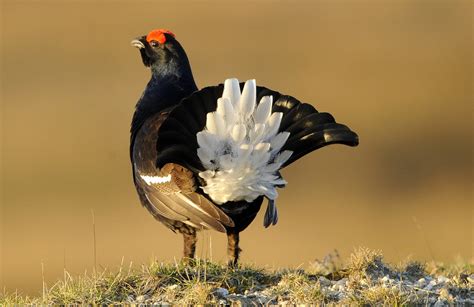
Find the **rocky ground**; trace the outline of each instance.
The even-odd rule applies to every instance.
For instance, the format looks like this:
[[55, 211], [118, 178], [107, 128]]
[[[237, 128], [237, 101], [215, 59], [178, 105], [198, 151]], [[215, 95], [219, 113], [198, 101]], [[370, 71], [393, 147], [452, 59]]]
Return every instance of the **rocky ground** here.
[[422, 264], [418, 262], [408, 261], [404, 265], [392, 266], [385, 263], [380, 253], [361, 248], [354, 252], [344, 264], [336, 253], [331, 255], [320, 261], [315, 261], [306, 269], [271, 270], [246, 266], [230, 269], [223, 265], [201, 260], [189, 265], [178, 263], [173, 264], [153, 263], [148, 266], [142, 266], [140, 270], [122, 269], [116, 273], [103, 272], [92, 276], [70, 277], [44, 290], [42, 298], [31, 298], [4, 293], [0, 298], [0, 305], [21, 304], [113, 304], [122, 303], [142, 305], [204, 304], [237, 305], [331, 304], [390, 305], [420, 304], [433, 306], [458, 305], [474, 306], [474, 275], [472, 263], [460, 263], [447, 266], [435, 263]]

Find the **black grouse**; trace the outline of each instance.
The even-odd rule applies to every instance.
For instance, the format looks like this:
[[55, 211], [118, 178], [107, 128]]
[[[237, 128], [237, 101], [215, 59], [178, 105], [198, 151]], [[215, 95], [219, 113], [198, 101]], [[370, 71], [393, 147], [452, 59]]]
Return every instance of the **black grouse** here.
[[229, 265], [237, 265], [239, 257], [239, 234], [255, 219], [265, 197], [268, 202], [264, 219], [264, 226], [275, 225], [278, 220], [276, 204], [277, 193], [276, 188], [283, 188], [286, 183], [279, 171], [308, 153], [330, 144], [358, 145], [358, 136], [345, 125], [337, 123], [331, 114], [317, 111], [311, 104], [302, 103], [293, 97], [257, 85], [253, 79], [241, 84], [235, 79], [228, 79], [222, 84], [198, 90], [185, 51], [169, 30], [158, 29], [134, 40], [130, 43], [139, 49], [143, 64], [151, 69], [151, 78], [136, 106], [132, 121], [130, 152], [133, 170], [133, 179], [141, 202], [155, 218], [173, 231], [184, 235], [184, 259], [195, 257], [196, 232], [203, 229], [212, 229], [227, 233]]

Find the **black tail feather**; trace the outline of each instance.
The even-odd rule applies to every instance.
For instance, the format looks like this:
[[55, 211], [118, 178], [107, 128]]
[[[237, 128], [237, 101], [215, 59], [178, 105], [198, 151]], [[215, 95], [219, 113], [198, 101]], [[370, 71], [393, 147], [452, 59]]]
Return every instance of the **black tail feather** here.
[[295, 135], [303, 131], [307, 131], [319, 125], [330, 123], [335, 123], [335, 121], [331, 114], [327, 113], [313, 113], [305, 117], [302, 120], [295, 122], [288, 127], [283, 130], [291, 133], [291, 135]]
[[[311, 105], [299, 101], [293, 97], [279, 93], [263, 87], [257, 87], [257, 103], [264, 96], [273, 96], [274, 105], [271, 112], [282, 112], [283, 116], [279, 131], [290, 131], [290, 136], [282, 150], [292, 150], [293, 154], [284, 166], [288, 165], [310, 152], [322, 147], [333, 144], [341, 144], [355, 147], [358, 143], [358, 135], [351, 131], [347, 126], [337, 123], [332, 115], [324, 112], [320, 113]], [[205, 128], [207, 113], [215, 111], [217, 107], [217, 99], [222, 96], [223, 84], [217, 86], [205, 88], [184, 99], [180, 105], [173, 109], [161, 127], [159, 132], [157, 145], [158, 153], [157, 167], [170, 162], [175, 162], [195, 171], [202, 171], [203, 167], [197, 155], [197, 147], [196, 134]], [[240, 83], [242, 90], [244, 83]]]
[[[281, 111], [284, 115], [282, 121], [280, 125], [280, 131], [287, 131], [287, 128], [292, 125], [296, 123], [301, 122], [302, 119], [313, 114], [318, 114], [315, 108], [312, 106], [308, 104], [301, 104], [301, 103], [286, 112], [284, 111], [286, 110]], [[273, 112], [276, 112], [274, 107]]]
[[336, 125], [341, 126], [329, 129], [324, 129], [317, 131], [311, 132], [307, 134], [301, 133], [301, 137], [295, 137], [286, 144], [283, 149], [293, 151], [293, 153], [289, 160], [282, 166], [285, 167], [307, 154], [322, 147], [333, 144], [341, 144], [351, 146], [358, 146], [358, 136], [353, 132], [343, 125], [335, 124]]
[[341, 144], [351, 146], [357, 146], [358, 142], [358, 136], [345, 125], [337, 123], [331, 114], [324, 112], [320, 113], [312, 106], [306, 103], [302, 103], [290, 96], [281, 96], [274, 102], [273, 112], [283, 112], [282, 122], [280, 126], [280, 131], [285, 131], [290, 132], [290, 136], [282, 150], [291, 150], [293, 153], [289, 160], [282, 166], [284, 167], [292, 163], [307, 154], [322, 147], [333, 144]]

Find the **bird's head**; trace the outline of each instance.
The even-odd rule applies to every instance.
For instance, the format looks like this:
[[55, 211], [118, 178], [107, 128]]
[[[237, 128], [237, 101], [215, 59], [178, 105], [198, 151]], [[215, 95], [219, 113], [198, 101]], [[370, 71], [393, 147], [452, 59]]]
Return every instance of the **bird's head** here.
[[163, 29], [157, 29], [151, 31], [146, 35], [135, 39], [131, 41], [131, 45], [139, 49], [143, 63], [146, 67], [150, 67], [153, 73], [162, 75], [178, 73], [181, 70], [190, 66], [185, 51], [176, 39], [174, 34], [171, 31]]

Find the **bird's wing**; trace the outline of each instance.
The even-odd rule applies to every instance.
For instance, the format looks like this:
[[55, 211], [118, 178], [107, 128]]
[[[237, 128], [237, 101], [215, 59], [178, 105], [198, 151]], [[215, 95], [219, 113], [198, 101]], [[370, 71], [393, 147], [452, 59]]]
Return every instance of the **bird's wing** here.
[[158, 214], [169, 219], [183, 222], [197, 228], [214, 229], [218, 231], [225, 232], [224, 226], [233, 226], [233, 221], [218, 208], [202, 195], [196, 192], [196, 182], [193, 172], [178, 164], [172, 163], [168, 163], [161, 168], [158, 173], [152, 175], [139, 173], [135, 175], [138, 183], [142, 188], [149, 203]]
[[233, 221], [221, 210], [205, 197], [197, 192], [196, 175], [192, 171], [176, 162], [166, 164], [157, 168], [156, 164], [157, 154], [156, 143], [161, 141], [158, 133], [163, 122], [169, 114], [167, 110], [148, 119], [134, 136], [132, 148], [132, 155], [134, 179], [145, 207], [156, 217], [161, 216], [174, 221], [179, 221], [197, 228], [211, 228], [225, 233], [225, 226], [233, 227]]

